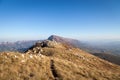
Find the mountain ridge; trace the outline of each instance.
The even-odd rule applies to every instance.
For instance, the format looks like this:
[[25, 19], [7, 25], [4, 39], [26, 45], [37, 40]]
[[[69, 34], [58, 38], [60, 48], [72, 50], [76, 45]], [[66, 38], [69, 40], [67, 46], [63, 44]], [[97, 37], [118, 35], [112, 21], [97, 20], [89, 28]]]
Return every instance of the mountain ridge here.
[[[119, 59], [118, 55], [112, 54], [110, 54], [115, 52], [118, 53], [119, 48], [118, 46], [118, 49], [116, 45], [115, 49], [110, 48], [109, 52], [107, 48], [105, 49], [104, 50], [105, 45], [102, 49], [96, 46], [95, 47], [93, 46], [87, 45], [89, 44], [84, 43], [81, 41], [74, 39], [61, 37], [56, 35], [51, 35], [47, 40], [55, 41], [58, 42], [63, 43], [67, 45], [69, 45], [69, 47], [74, 47], [79, 48], [88, 52], [100, 58], [104, 59], [108, 61], [119, 65], [120, 63], [120, 57]], [[41, 41], [40, 42], [44, 40], [32, 40], [34, 41], [30, 40], [32, 41], [20, 41], [9, 43], [10, 42], [5, 42], [0, 44], [0, 52], [7, 51], [16, 51], [24, 53], [25, 52], [37, 42]], [[107, 52], [107, 56], [106, 54]]]
[[120, 57], [119, 59], [120, 56], [115, 55], [113, 54], [109, 54], [109, 51], [105, 52], [105, 50], [103, 49], [91, 46], [89, 48], [89, 45], [85, 44], [78, 40], [69, 38], [66, 38], [54, 35], [52, 35], [47, 39], [50, 40], [55, 41], [67, 44], [70, 46], [76, 47], [86, 51], [102, 59], [106, 60], [115, 64], [116, 64], [120, 65]]
[[29, 49], [24, 54], [17, 52], [4, 52], [0, 54], [0, 67], [1, 65], [0, 72], [1, 72], [0, 79], [3, 80], [9, 80], [7, 79], [16, 80], [41, 80], [39, 79], [48, 80], [119, 80], [120, 78], [120, 66], [113, 64], [107, 61], [101, 59], [82, 50], [78, 48], [72, 47], [68, 47], [70, 46], [63, 43], [57, 42], [56, 41], [44, 40], [46, 41], [38, 42]]

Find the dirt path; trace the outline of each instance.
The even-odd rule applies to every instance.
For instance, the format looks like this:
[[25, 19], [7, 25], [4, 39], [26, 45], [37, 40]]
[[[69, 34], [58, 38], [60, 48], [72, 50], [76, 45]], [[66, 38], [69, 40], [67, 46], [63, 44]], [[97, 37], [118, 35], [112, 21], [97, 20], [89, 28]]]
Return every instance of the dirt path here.
[[57, 72], [54, 65], [54, 60], [51, 60], [50, 65], [51, 71], [53, 75], [55, 80], [61, 80], [60, 77]]

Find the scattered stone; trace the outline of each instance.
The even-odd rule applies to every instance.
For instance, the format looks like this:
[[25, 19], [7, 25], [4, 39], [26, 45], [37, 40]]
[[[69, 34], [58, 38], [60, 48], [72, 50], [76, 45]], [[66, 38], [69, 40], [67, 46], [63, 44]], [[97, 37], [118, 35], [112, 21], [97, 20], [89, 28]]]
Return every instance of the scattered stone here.
[[22, 63], [26, 61], [25, 60], [21, 60]]
[[16, 54], [14, 57], [17, 58]]
[[33, 58], [33, 56], [31, 55], [28, 57]]
[[37, 58], [37, 55], [34, 55], [35, 58]]
[[6, 54], [9, 55], [9, 53]]
[[41, 52], [44, 52], [42, 51], [44, 50], [40, 49]]
[[41, 56], [43, 54], [38, 54], [38, 56]]
[[24, 58], [24, 54], [22, 54], [23, 59]]
[[38, 51], [34, 50], [34, 54], [35, 53]]

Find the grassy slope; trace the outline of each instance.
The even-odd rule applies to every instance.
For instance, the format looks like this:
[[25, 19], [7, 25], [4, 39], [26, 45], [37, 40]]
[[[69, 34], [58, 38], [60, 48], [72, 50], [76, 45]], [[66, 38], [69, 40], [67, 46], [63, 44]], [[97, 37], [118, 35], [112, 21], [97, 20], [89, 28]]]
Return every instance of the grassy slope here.
[[49, 57], [52, 57], [55, 62], [55, 66], [57, 71], [64, 80], [77, 80], [75, 79], [84, 80], [119, 80], [120, 78], [120, 66], [116, 65], [113, 64], [98, 58], [83, 51], [78, 49], [74, 49], [74, 48], [69, 50], [63, 49], [65, 50], [50, 48], [44, 48], [43, 50], [47, 52], [43, 52], [43, 54], [51, 52], [52, 54], [53, 55]]
[[[113, 64], [98, 58], [79, 49], [75, 48], [68, 49], [64, 48], [51, 48], [45, 47], [41, 49], [44, 50], [40, 53], [44, 55], [39, 56], [35, 54], [22, 54], [15, 52], [5, 52], [1, 54], [0, 55], [0, 80], [55, 80], [53, 79], [60, 80], [120, 80], [120, 66], [116, 65]], [[15, 56], [16, 54], [16, 58]]]
[[[32, 59], [31, 57], [30, 59], [30, 55], [26, 54], [25, 53], [23, 58], [22, 55], [18, 53], [11, 52], [10, 51], [8, 55], [8, 53], [1, 54], [0, 57], [0, 80], [46, 80], [50, 79], [48, 80], [53, 80], [53, 77], [50, 71], [50, 59], [44, 56], [40, 57], [40, 56], [33, 55]], [[15, 55], [17, 56], [15, 59]]]

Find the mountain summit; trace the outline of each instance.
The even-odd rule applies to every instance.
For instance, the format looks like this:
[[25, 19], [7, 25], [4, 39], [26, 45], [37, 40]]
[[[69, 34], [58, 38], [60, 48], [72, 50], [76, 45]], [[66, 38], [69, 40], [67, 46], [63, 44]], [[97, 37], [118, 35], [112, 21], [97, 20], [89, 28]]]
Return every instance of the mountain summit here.
[[56, 35], [52, 35], [47, 39], [49, 40], [58, 42], [66, 44], [70, 46], [76, 47], [80, 47], [78, 46], [83, 45], [79, 40], [68, 38], [61, 37]]

